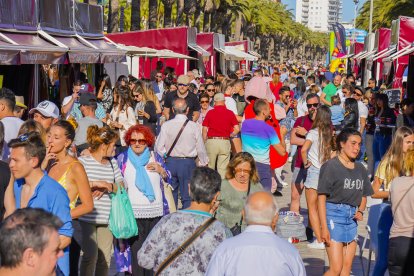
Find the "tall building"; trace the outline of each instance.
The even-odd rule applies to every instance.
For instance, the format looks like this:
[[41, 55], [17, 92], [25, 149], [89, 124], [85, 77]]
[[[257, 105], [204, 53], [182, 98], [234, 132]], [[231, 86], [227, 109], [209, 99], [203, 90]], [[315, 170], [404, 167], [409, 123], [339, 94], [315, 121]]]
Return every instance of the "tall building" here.
[[336, 22], [340, 22], [342, 18], [342, 0], [296, 0], [296, 21], [303, 24], [311, 29], [311, 30], [324, 32], [332, 30], [331, 24]]

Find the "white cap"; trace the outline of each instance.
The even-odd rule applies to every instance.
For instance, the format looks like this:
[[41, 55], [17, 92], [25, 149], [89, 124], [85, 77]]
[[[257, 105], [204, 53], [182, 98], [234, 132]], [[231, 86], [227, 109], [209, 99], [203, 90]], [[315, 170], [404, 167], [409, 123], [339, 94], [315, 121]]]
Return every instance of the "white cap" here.
[[57, 118], [59, 117], [59, 110], [58, 108], [53, 102], [45, 100], [45, 101], [40, 102], [36, 108], [32, 108], [29, 112], [29, 114], [32, 114], [37, 111], [46, 117]]

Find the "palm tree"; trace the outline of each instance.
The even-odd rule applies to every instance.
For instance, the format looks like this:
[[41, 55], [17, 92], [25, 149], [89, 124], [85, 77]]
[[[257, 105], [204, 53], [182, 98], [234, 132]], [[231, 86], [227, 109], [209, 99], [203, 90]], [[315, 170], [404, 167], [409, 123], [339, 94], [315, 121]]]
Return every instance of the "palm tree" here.
[[204, 12], [203, 23], [203, 31], [206, 32], [210, 32], [212, 28], [211, 27], [211, 21], [212, 14], [215, 10], [219, 8], [220, 4], [220, 0], [205, 0], [204, 3], [203, 14]]
[[182, 26], [184, 22], [183, 18], [184, 10], [185, 1], [183, 0], [177, 0], [177, 11], [176, 26]]
[[149, 0], [149, 29], [156, 29], [157, 27], [157, 19], [158, 9], [157, 11], [158, 5], [158, 1], [156, 0]]
[[119, 26], [119, 1], [117, 0], [109, 0], [109, 4], [108, 23], [107, 32], [110, 33], [118, 32]]
[[172, 17], [172, 7], [175, 1], [176, 0], [162, 0], [162, 2], [164, 6], [164, 28], [172, 27], [173, 26]]
[[131, 3], [131, 31], [138, 30], [140, 30], [141, 18], [140, 6], [141, 2], [140, 0], [132, 0]]

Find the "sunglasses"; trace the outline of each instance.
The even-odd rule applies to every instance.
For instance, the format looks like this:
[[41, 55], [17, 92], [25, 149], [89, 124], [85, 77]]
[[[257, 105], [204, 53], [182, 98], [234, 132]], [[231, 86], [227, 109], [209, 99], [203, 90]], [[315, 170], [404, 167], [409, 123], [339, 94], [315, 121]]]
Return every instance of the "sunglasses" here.
[[140, 145], [146, 145], [147, 143], [148, 142], [144, 139], [130, 139], [130, 144], [133, 145], [138, 143]]
[[157, 74], [156, 78], [162, 78], [162, 76], [158, 76]]
[[205, 92], [207, 90], [203, 89], [200, 89], [197, 91], [201, 92]]
[[209, 103], [209, 101], [207, 100], [203, 101], [200, 101], [201, 104], [205, 103]]
[[357, 93], [354, 92], [354, 95], [357, 96], [362, 97], [364, 95]]
[[178, 86], [182, 86], [187, 87], [189, 85], [180, 83], [179, 82]]
[[134, 94], [133, 97], [135, 98], [137, 98], [142, 95], [140, 94]]
[[309, 109], [313, 107], [314, 108], [318, 108], [320, 105], [320, 103], [315, 103], [313, 104], [307, 104], [307, 108]]
[[205, 91], [210, 92], [215, 92], [215, 89], [208, 89]]
[[194, 79], [199, 80], [201, 79], [198, 77]]

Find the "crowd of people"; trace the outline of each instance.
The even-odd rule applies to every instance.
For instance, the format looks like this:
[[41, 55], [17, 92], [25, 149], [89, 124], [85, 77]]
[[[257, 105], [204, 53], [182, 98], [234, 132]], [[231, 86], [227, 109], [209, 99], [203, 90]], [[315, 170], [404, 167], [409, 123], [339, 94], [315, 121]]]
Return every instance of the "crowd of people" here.
[[[72, 94], [64, 98], [60, 107], [47, 99], [28, 111], [21, 98], [5, 87], [0, 90], [0, 126], [1, 172], [0, 199], [2, 224], [0, 228], [0, 275], [92, 275], [108, 275], [113, 251], [118, 271], [134, 275], [277, 275], [307, 275], [297, 248], [275, 233], [279, 210], [276, 200], [287, 186], [291, 186], [290, 212], [300, 215], [300, 198], [304, 188], [310, 222], [306, 229], [309, 250], [326, 249], [330, 265], [325, 275], [350, 275], [357, 244], [358, 221], [363, 220], [368, 197], [381, 198], [393, 205], [394, 223], [391, 229], [388, 267], [391, 275], [409, 275], [414, 272], [409, 260], [413, 255], [410, 245], [414, 237], [413, 183], [414, 169], [414, 101], [405, 98], [398, 106], [390, 107], [387, 96], [372, 78], [366, 88], [357, 85], [355, 75], [334, 74], [331, 81], [317, 68], [286, 63], [268, 67], [258, 67], [250, 74], [238, 70], [228, 75], [204, 76], [196, 69], [179, 76], [159, 62], [150, 79], [138, 79], [132, 76], [119, 76], [114, 87], [108, 75], [103, 75], [97, 87], [77, 79], [73, 84]], [[139, 235], [116, 239], [109, 222], [116, 216], [111, 209], [113, 197], [125, 190], [127, 194]], [[286, 170], [292, 170], [292, 183], [286, 183]], [[391, 254], [392, 248], [401, 248], [405, 253]]]

